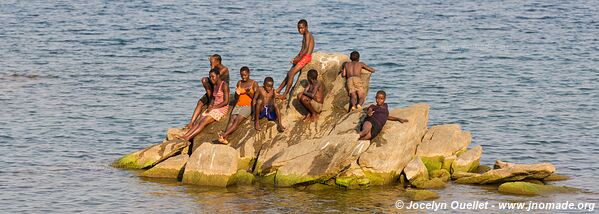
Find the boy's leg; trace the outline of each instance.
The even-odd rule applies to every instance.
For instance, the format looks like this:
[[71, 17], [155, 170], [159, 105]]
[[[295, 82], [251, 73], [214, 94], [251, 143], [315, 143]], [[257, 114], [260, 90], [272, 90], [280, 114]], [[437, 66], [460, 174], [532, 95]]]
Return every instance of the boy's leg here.
[[359, 140], [369, 140], [371, 138], [372, 124], [371, 125], [370, 121], [365, 121], [362, 126], [362, 129], [360, 133], [360, 137]]
[[190, 121], [185, 127], [186, 128], [191, 128], [198, 117], [199, 116], [204, 105], [208, 103], [208, 99], [206, 94], [199, 99], [192, 115], [192, 117]]
[[212, 84], [209, 79], [208, 77], [203, 77], [201, 83], [202, 81], [202, 84], [206, 92], [207, 96], [211, 97], [212, 95], [212, 88], [213, 88]]
[[279, 96], [280, 99], [285, 99], [286, 97], [289, 93], [293, 84], [293, 83], [295, 76], [297, 73], [302, 67], [301, 67], [298, 65], [296, 65], [288, 71], [286, 80], [285, 91], [282, 95]]
[[276, 105], [272, 106], [274, 107], [275, 112], [277, 119], [276, 117], [277, 129], [280, 133], [281, 132], [285, 131], [286, 128], [282, 125], [280, 119], [281, 121], [281, 115], [279, 109]]
[[356, 105], [357, 101], [357, 93], [355, 91], [351, 91], [353, 92], [350, 92], [350, 104], [348, 112], [349, 111], [355, 110]]
[[358, 90], [358, 101], [359, 99], [358, 104], [359, 106], [357, 107], [361, 108], [363, 105], [365, 101], [365, 91], [363, 90]]
[[259, 131], [261, 130], [259, 126], [259, 116], [263, 110], [264, 108], [264, 104], [262, 99], [257, 99], [255, 104], [254, 119], [254, 128]]
[[300, 92], [297, 97], [298, 100], [302, 106], [308, 110], [308, 115], [305, 116], [304, 121], [308, 120], [311, 116], [312, 115], [312, 111], [310, 111], [309, 106], [310, 105], [309, 102], [308, 98], [305, 96], [303, 96], [303, 92]]

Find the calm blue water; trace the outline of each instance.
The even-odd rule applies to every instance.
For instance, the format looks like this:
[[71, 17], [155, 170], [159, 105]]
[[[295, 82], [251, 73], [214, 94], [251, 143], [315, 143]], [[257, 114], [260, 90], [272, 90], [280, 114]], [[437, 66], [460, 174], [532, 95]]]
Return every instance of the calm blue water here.
[[455, 185], [436, 191], [442, 196], [438, 201], [466, 200], [511, 201], [598, 202], [599, 108], [599, 7], [596, 2], [530, 1], [439, 1], [430, 3], [383, 1], [378, 3], [318, 1], [299, 2], [224, 2], [219, 5], [211, 1], [189, 3], [168, 1], [161, 3], [142, 1], [100, 1], [89, 3], [62, 1], [54, 3], [7, 0], [0, 2], [0, 190], [0, 211], [9, 212], [186, 212], [210, 211], [312, 212], [397, 211], [392, 204], [399, 198], [397, 189], [390, 187], [359, 191], [308, 192], [291, 189], [272, 189], [260, 186], [217, 189], [184, 185], [169, 181], [140, 179], [135, 172], [108, 167], [111, 162], [126, 153], [160, 141], [168, 127], [185, 125], [201, 91], [199, 80], [209, 69], [208, 56], [217, 53], [223, 55], [223, 63], [231, 68], [233, 81], [238, 80], [237, 71], [242, 66], [250, 66], [254, 80], [272, 76], [279, 82], [288, 68], [290, 58], [298, 52], [301, 38], [296, 29], [297, 20], [307, 18], [316, 40], [316, 51], [349, 53], [352, 49], [360, 51], [362, 60], [378, 70], [372, 77], [370, 98], [377, 89], [387, 90], [390, 106], [400, 107], [419, 102], [430, 103], [430, 124], [457, 123], [473, 133], [473, 144], [484, 145], [482, 164], [490, 165], [497, 159], [523, 163], [550, 162], [556, 164], [558, 171], [574, 178], [558, 184], [582, 188], [582, 193], [541, 197], [506, 196], [477, 186]]

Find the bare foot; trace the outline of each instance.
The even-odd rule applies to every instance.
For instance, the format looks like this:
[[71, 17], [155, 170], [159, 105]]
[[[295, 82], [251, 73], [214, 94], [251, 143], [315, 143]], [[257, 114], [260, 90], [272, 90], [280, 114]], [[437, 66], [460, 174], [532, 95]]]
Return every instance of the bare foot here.
[[353, 105], [350, 111], [352, 112], [356, 110], [356, 107], [354, 106]]
[[283, 132], [287, 129], [281, 125], [277, 125], [277, 128], [278, 132]]
[[257, 131], [261, 131], [260, 124], [259, 126], [259, 121], [255, 121], [254, 126], [255, 130]]
[[219, 134], [219, 136], [218, 141], [222, 144], [227, 145], [229, 143], [223, 136]]
[[306, 115], [302, 121], [304, 122], [308, 122], [310, 120], [311, 116], [311, 114], [307, 114], [309, 115]]
[[356, 106], [357, 110], [362, 110], [362, 106], [359, 104], [357, 105]]
[[174, 135], [175, 138], [180, 140], [189, 141], [188, 139], [187, 139], [183, 136], [176, 135], [175, 137]]
[[286, 100], [286, 95], [282, 95], [277, 93], [276, 95], [276, 99], [285, 100]]

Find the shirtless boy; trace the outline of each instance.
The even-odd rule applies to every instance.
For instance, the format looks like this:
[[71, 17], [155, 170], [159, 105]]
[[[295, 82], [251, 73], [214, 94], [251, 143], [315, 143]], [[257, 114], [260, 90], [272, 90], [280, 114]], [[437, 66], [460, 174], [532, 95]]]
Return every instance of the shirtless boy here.
[[[309, 32], [308, 28], [308, 24], [306, 20], [303, 19], [298, 22], [297, 26], [299, 34], [303, 35], [302, 45], [301, 49], [299, 53], [291, 62], [294, 66], [289, 70], [284, 80], [281, 84], [276, 90], [277, 98], [285, 100], [291, 89], [296, 73], [312, 60], [312, 54], [314, 47], [314, 40], [313, 35]], [[281, 96], [280, 92], [285, 86], [285, 92]]]
[[297, 98], [304, 108], [305, 108], [310, 112], [303, 120], [309, 122], [317, 121], [318, 117], [321, 112], [324, 99], [324, 87], [322, 83], [317, 80], [318, 74], [316, 70], [312, 69], [309, 70], [307, 75], [308, 77], [309, 85], [305, 88], [304, 92], [299, 93]]
[[259, 120], [266, 117], [269, 121], [275, 121], [277, 125], [277, 130], [282, 133], [285, 129], [280, 121], [281, 115], [279, 109], [275, 104], [274, 81], [271, 77], [266, 77], [264, 81], [263, 86], [259, 88], [254, 96], [254, 126], [257, 131], [260, 131]]
[[[201, 81], [206, 93], [199, 99], [192, 115], [191, 121], [186, 125], [186, 128], [191, 128], [193, 124], [197, 119], [204, 105], [207, 105], [212, 98], [212, 91], [214, 86], [208, 77], [203, 77]], [[222, 59], [220, 55], [214, 53], [209, 59], [211, 70], [216, 68], [219, 72], [220, 79], [228, 84], [229, 84], [229, 69], [221, 63]]]
[[373, 73], [376, 71], [364, 63], [359, 61], [359, 52], [353, 51], [350, 55], [350, 60], [352, 61], [346, 63], [343, 69], [342, 75], [347, 78], [347, 86], [348, 92], [350, 96], [350, 105], [348, 111], [349, 112], [357, 109], [361, 109], [364, 103], [365, 99], [365, 92], [364, 85], [360, 77], [362, 68]]

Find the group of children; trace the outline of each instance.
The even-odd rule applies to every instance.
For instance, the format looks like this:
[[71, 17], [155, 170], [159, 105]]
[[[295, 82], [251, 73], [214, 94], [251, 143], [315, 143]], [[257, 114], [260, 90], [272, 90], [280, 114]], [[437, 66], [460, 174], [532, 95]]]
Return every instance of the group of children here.
[[[259, 120], [263, 118], [276, 122], [278, 132], [284, 132], [285, 128], [281, 123], [281, 114], [275, 103], [275, 99], [285, 100], [290, 92], [296, 73], [312, 60], [312, 53], [314, 49], [314, 38], [308, 30], [308, 22], [302, 18], [297, 25], [298, 31], [303, 37], [301, 51], [291, 61], [292, 66], [280, 86], [274, 91], [274, 81], [272, 77], [265, 77], [262, 87], [259, 87], [256, 81], [250, 79], [250, 69], [244, 65], [240, 70], [241, 79], [237, 83], [235, 89], [235, 104], [225, 130], [219, 136], [218, 141], [223, 144], [229, 144], [227, 139], [243, 121], [253, 115], [255, 129], [260, 131]], [[208, 77], [202, 78], [202, 84], [206, 92], [198, 101], [190, 122], [185, 126], [189, 130], [178, 138], [189, 141], [197, 135], [208, 125], [220, 120], [229, 113], [229, 69], [222, 64], [222, 59], [217, 53], [209, 57], [211, 69]], [[360, 77], [361, 70], [365, 69], [371, 72], [376, 70], [359, 61], [359, 53], [355, 51], [350, 54], [350, 61], [344, 65], [342, 75], [347, 78], [347, 88], [350, 98], [350, 106], [347, 111], [361, 110], [365, 100], [365, 89]], [[387, 120], [407, 122], [407, 120], [390, 116], [386, 104], [384, 103], [386, 95], [384, 91], [378, 91], [376, 95], [376, 104], [368, 107], [366, 121], [361, 125], [360, 140], [368, 140], [374, 138], [381, 131]], [[300, 103], [309, 112], [303, 120], [307, 122], [316, 121], [321, 112], [324, 99], [324, 86], [318, 79], [318, 72], [312, 68], [307, 74], [309, 84], [304, 91], [298, 94], [297, 98]], [[205, 105], [207, 109], [202, 113], [200, 113]], [[285, 88], [284, 94], [279, 93]]]

